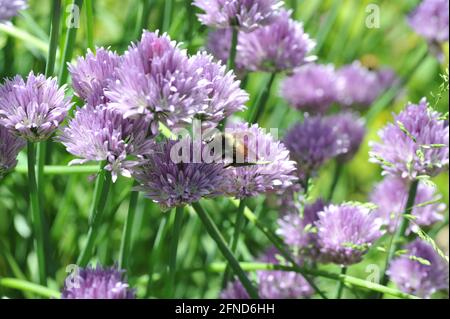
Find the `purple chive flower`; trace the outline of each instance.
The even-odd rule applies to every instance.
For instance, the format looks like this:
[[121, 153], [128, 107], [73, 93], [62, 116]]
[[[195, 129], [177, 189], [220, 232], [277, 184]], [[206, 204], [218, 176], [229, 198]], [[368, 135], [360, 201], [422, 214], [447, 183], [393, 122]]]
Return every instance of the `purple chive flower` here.
[[261, 71], [274, 72], [289, 71], [310, 61], [313, 57], [306, 57], [314, 47], [315, 43], [303, 29], [303, 25], [290, 17], [291, 12], [283, 10], [274, 20], [271, 24], [257, 29], [251, 33], [245, 34], [241, 34], [237, 49], [237, 58], [242, 66], [251, 71]]
[[235, 280], [228, 283], [226, 288], [220, 293], [220, 299], [250, 299], [249, 295], [242, 284], [239, 280]]
[[63, 299], [136, 299], [134, 290], [129, 288], [129, 286], [124, 277], [126, 271], [115, 268], [117, 267], [105, 268], [98, 266], [96, 268], [90, 267], [78, 269], [66, 279], [61, 297]]
[[7, 81], [0, 87], [0, 125], [3, 125], [15, 134], [24, 138], [29, 141], [36, 142], [42, 141], [49, 138], [65, 118], [72, 104], [69, 99], [64, 96], [65, 90], [65, 86], [58, 88], [56, 77], [47, 79], [42, 75], [35, 75], [32, 71], [25, 82], [19, 75]]
[[336, 101], [337, 97], [336, 82], [336, 76], [334, 68], [332, 65], [307, 64], [295, 70], [292, 76], [288, 77], [282, 82], [281, 89], [281, 96], [292, 106], [302, 111], [312, 114], [324, 114], [328, 110], [332, 103]]
[[27, 1], [25, 0], [0, 0], [0, 23], [6, 22], [11, 20], [13, 17], [17, 15], [20, 10], [23, 10], [27, 8]]
[[245, 104], [249, 99], [248, 94], [240, 88], [240, 81], [237, 81], [232, 71], [226, 71], [226, 67], [219, 63], [213, 62], [213, 57], [203, 52], [196, 55], [191, 58], [193, 68], [201, 71], [202, 78], [209, 83], [205, 88], [209, 93], [207, 99], [207, 107], [196, 114], [196, 118], [202, 121], [202, 127], [207, 128], [215, 127], [220, 122], [234, 113], [245, 109]]
[[[230, 52], [231, 48], [232, 30], [228, 28], [229, 29], [220, 29], [214, 30], [209, 32], [206, 46], [206, 50], [210, 53], [217, 59], [223, 63], [226, 64], [229, 57]], [[238, 60], [235, 60], [236, 64], [240, 64]]]
[[208, 107], [209, 81], [204, 80], [201, 70], [196, 69], [195, 61], [190, 60], [185, 50], [181, 50], [176, 43], [171, 41], [168, 36], [144, 31], [140, 42], [129, 47], [123, 58], [123, 62], [117, 70], [117, 79], [104, 94], [111, 101], [108, 105], [121, 111], [125, 117], [135, 117], [143, 115], [150, 120], [153, 133], [157, 133], [159, 120], [170, 128], [179, 124], [190, 123], [194, 115]]
[[314, 259], [318, 256], [317, 233], [315, 229], [315, 224], [319, 218], [318, 213], [324, 209], [324, 202], [320, 199], [313, 203], [305, 206], [303, 212], [297, 211], [298, 212], [293, 212], [282, 217], [278, 221], [279, 227], [277, 231], [277, 234], [282, 237], [285, 244], [293, 251], [296, 256], [301, 256], [305, 258], [309, 258]]
[[283, 141], [290, 153], [292, 159], [297, 162], [297, 173], [302, 181], [312, 175], [328, 160], [338, 155], [347, 153], [349, 146], [348, 136], [338, 134], [338, 128], [333, 121], [325, 117], [315, 116], [313, 117], [306, 117], [303, 123], [300, 123], [292, 127], [287, 133]]
[[108, 86], [108, 84], [116, 79], [115, 69], [120, 65], [121, 59], [116, 53], [104, 48], [98, 48], [94, 54], [90, 49], [85, 57], [78, 57], [76, 64], [69, 64], [68, 68], [72, 78], [72, 84], [76, 95], [85, 101], [86, 103], [94, 106], [108, 102], [104, 95], [104, 91]]
[[17, 156], [21, 149], [25, 147], [26, 144], [24, 140], [11, 134], [8, 129], [0, 125], [0, 180], [10, 171], [16, 166], [17, 162]]
[[72, 161], [70, 164], [81, 164], [90, 161], [107, 161], [106, 170], [111, 171], [114, 182], [119, 174], [127, 177], [131, 177], [131, 170], [144, 155], [151, 152], [153, 145], [153, 141], [148, 138], [148, 122], [143, 119], [125, 119], [120, 112], [101, 105], [96, 107], [86, 106], [77, 110], [75, 116], [63, 130], [61, 134], [58, 138], [66, 148], [68, 152], [80, 158]]
[[[185, 138], [180, 141], [169, 140], [155, 145], [153, 153], [149, 154], [134, 171], [134, 176], [140, 185], [136, 188], [144, 192], [145, 196], [157, 203], [165, 210], [178, 206], [185, 205], [198, 201], [204, 197], [213, 197], [221, 195], [226, 183], [224, 164], [214, 162], [208, 163], [201, 158], [202, 154], [206, 148], [206, 144], [196, 145], [189, 138]], [[195, 159], [198, 155], [199, 159]]]
[[[394, 233], [396, 229], [400, 224], [400, 218], [404, 212], [408, 195], [408, 180], [404, 180], [398, 177], [392, 176], [388, 176], [375, 187], [371, 195], [371, 202], [377, 205], [376, 213], [387, 227], [389, 232]], [[437, 193], [435, 188], [424, 183], [420, 183], [417, 192], [415, 200], [415, 207], [411, 214], [416, 218], [410, 225], [409, 231], [417, 232], [418, 226], [423, 227], [428, 227], [439, 221], [443, 220], [442, 213], [446, 208], [445, 204], [436, 202], [442, 197]], [[420, 204], [434, 202], [420, 207]]]
[[[310, 297], [314, 292], [313, 288], [312, 288], [302, 275], [296, 272], [276, 271], [258, 271], [257, 273], [259, 284], [259, 294], [262, 299], [294, 299]], [[278, 251], [274, 248], [270, 248], [260, 260], [265, 263], [280, 264], [280, 262], [277, 258]]]
[[225, 133], [233, 136], [237, 139], [236, 146], [237, 150], [243, 148], [242, 161], [243, 166], [233, 167], [228, 167], [227, 172], [228, 186], [226, 191], [228, 195], [240, 198], [255, 196], [262, 193], [281, 191], [291, 186], [296, 179], [295, 174], [295, 162], [289, 160], [289, 152], [281, 142], [275, 140], [271, 134], [265, 133], [263, 129], [256, 124], [250, 126], [246, 123], [237, 123], [226, 128]]
[[[257, 271], [258, 285], [258, 292], [261, 299], [289, 299], [308, 298], [314, 293], [313, 289], [301, 274], [294, 272], [271, 270]], [[222, 291], [220, 297], [223, 299], [249, 299], [249, 295], [245, 290], [240, 281], [236, 280], [231, 282], [227, 285], [226, 289]], [[270, 248], [259, 260], [264, 263], [280, 264], [280, 262], [275, 255], [279, 254], [275, 248]]]
[[417, 239], [406, 246], [407, 253], [397, 258], [392, 261], [387, 273], [392, 281], [403, 291], [423, 298], [430, 298], [432, 294], [440, 290], [449, 290], [449, 270], [448, 263], [435, 251], [431, 245], [419, 239]]
[[368, 69], [361, 65], [360, 61], [356, 61], [351, 64], [343, 67], [337, 71], [338, 102], [342, 105], [348, 107], [368, 107], [374, 102], [381, 92], [381, 87], [380, 83], [385, 83], [383, 77], [380, 78], [376, 72], [368, 70]]
[[376, 71], [376, 72], [378, 79], [378, 84], [380, 92], [378, 93], [381, 93], [399, 82], [399, 79], [395, 71], [387, 67], [384, 67], [380, 69]]
[[301, 209], [301, 203], [304, 198], [304, 191], [303, 187], [298, 183], [296, 183], [291, 186], [283, 190], [282, 192], [276, 193], [269, 197], [269, 199], [274, 207], [278, 212], [279, 216], [283, 216], [294, 213], [298, 213]]
[[334, 123], [337, 128], [337, 134], [340, 136], [347, 136], [348, 140], [348, 150], [344, 153], [337, 156], [337, 159], [341, 162], [345, 162], [351, 160], [355, 155], [357, 153], [366, 133], [365, 124], [364, 120], [354, 113], [348, 112], [342, 112], [335, 115], [330, 118], [330, 121]]
[[236, 27], [244, 32], [248, 32], [268, 23], [278, 14], [279, 9], [282, 5], [282, 2], [278, 0], [195, 0], [192, 4], [205, 12], [198, 15], [199, 20], [205, 25], [221, 29], [232, 27]]
[[319, 214], [319, 219], [316, 223], [318, 231], [318, 243], [320, 248], [321, 258], [324, 262], [331, 262], [342, 265], [349, 265], [357, 263], [361, 261], [363, 256], [374, 242], [383, 234], [380, 230], [381, 224], [381, 220], [373, 213], [368, 209], [360, 205], [346, 204], [340, 205], [330, 205], [324, 208]]
[[412, 28], [419, 34], [431, 42], [435, 42], [440, 43], [448, 41], [449, 37], [449, 0], [424, 0], [413, 12], [409, 17], [408, 21]]
[[449, 131], [448, 122], [443, 119], [441, 114], [431, 109], [424, 97], [418, 105], [412, 104], [408, 104], [404, 110], [394, 118], [394, 122], [387, 125], [377, 134], [381, 137], [381, 142], [371, 144], [372, 149], [371, 154], [371, 162], [381, 164], [384, 170], [383, 174], [388, 174], [412, 180], [422, 175], [435, 176], [448, 167], [449, 161]]

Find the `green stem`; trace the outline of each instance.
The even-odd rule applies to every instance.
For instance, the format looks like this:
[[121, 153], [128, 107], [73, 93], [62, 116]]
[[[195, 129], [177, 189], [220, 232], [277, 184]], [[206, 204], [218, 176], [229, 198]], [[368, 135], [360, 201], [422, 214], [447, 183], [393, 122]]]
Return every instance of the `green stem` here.
[[9, 35], [6, 39], [6, 43], [3, 49], [4, 54], [3, 55], [3, 68], [2, 73], [5, 77], [9, 77], [13, 76], [14, 71], [15, 59], [14, 49], [15, 45], [15, 41], [14, 37], [10, 36]]
[[[50, 38], [49, 47], [45, 69], [45, 76], [49, 77], [53, 75], [55, 68], [56, 55], [58, 46], [60, 20], [61, 16], [61, 0], [54, 0], [51, 11], [52, 18], [50, 28]], [[44, 204], [44, 169], [46, 158], [48, 141], [43, 141], [37, 144], [37, 187], [42, 211]], [[49, 252], [48, 246], [50, 245], [50, 240], [48, 235], [48, 231], [44, 231], [44, 242], [46, 245], [46, 251]], [[50, 261], [50, 255], [46, 256]]]
[[263, 113], [265, 108], [265, 106], [269, 97], [271, 89], [275, 79], [277, 73], [273, 72], [270, 76], [270, 77], [267, 83], [261, 91], [258, 97], [255, 102], [252, 106], [249, 117], [248, 122], [253, 124], [254, 123], [258, 122], [258, 121], [260, 117]]
[[293, 19], [296, 19], [297, 7], [298, 5], [297, 0], [290, 0], [290, 6], [292, 10], [292, 15]]
[[[128, 260], [130, 255], [131, 249], [131, 245], [132, 233], [137, 204], [139, 193], [138, 191], [132, 191], [130, 195], [129, 205], [128, 210], [127, 218], [124, 225], [123, 230], [120, 248], [119, 259], [119, 269], [127, 269], [129, 262]], [[135, 181], [133, 186], [138, 185]]]
[[46, 65], [45, 72], [45, 76], [48, 77], [52, 76], [54, 74], [56, 57], [57, 50], [58, 46], [59, 34], [61, 15], [61, 0], [54, 0], [52, 8], [52, 17], [50, 29], [50, 40], [49, 45]]
[[391, 239], [385, 264], [382, 277], [381, 284], [385, 286], [389, 282], [388, 278], [387, 271], [391, 261], [399, 247], [399, 243], [400, 239], [404, 236], [406, 231], [408, 227], [408, 223], [409, 219], [403, 215], [409, 215], [413, 208], [418, 187], [419, 180], [414, 180], [411, 184], [409, 189], [408, 196], [404, 212], [399, 218], [401, 218], [401, 222]]
[[13, 278], [0, 278], [0, 286], [13, 289], [20, 290], [20, 291], [32, 293], [39, 296], [47, 298], [53, 298], [60, 299], [60, 292], [50, 289], [44, 286], [35, 284], [24, 280]]
[[91, 0], [86, 0], [86, 24], [87, 42], [88, 48], [92, 50], [93, 51], [95, 51], [94, 36], [94, 24], [93, 5], [93, 1]]
[[343, 165], [340, 161], [336, 160], [335, 164], [335, 168], [333, 178], [328, 195], [328, 202], [331, 202], [333, 198], [334, 193], [343, 169]]
[[100, 170], [97, 177], [95, 187], [93, 200], [90, 213], [90, 224], [88, 232], [87, 241], [84, 248], [81, 253], [77, 261], [78, 266], [82, 267], [86, 267], [90, 260], [95, 243], [98, 233], [100, 224], [106, 203], [109, 191], [111, 180], [111, 174], [104, 169], [105, 163], [106, 162], [102, 162], [100, 166]]
[[[232, 253], [236, 255], [239, 238], [240, 233], [243, 228], [245, 219], [244, 212], [244, 210], [246, 206], [245, 199], [241, 199], [239, 205], [235, 223], [234, 227], [233, 236], [230, 245], [230, 249]], [[228, 266], [225, 270], [222, 285], [225, 288], [226, 284], [230, 278], [230, 267]]]
[[27, 44], [27, 46], [33, 47], [45, 54], [48, 54], [48, 44], [40, 39], [25, 31], [11, 24], [4, 24], [0, 23], [0, 32], [7, 34], [13, 37], [18, 39], [22, 42]]
[[36, 250], [38, 262], [39, 272], [39, 283], [42, 285], [46, 285], [47, 280], [46, 273], [47, 273], [46, 264], [45, 237], [44, 236], [45, 231], [44, 226], [44, 217], [42, 212], [40, 208], [39, 195], [37, 188], [35, 167], [36, 153], [34, 145], [32, 142], [28, 142], [28, 171], [30, 200], [35, 239]]
[[150, 10], [152, 2], [152, 0], [142, 0], [141, 3], [141, 14], [139, 17], [138, 23], [136, 25], [136, 32], [135, 32], [137, 37], [141, 36], [142, 32], [142, 30], [146, 29], [148, 25], [148, 17]]
[[[302, 272], [301, 268], [297, 265], [296, 261], [292, 258], [291, 254], [285, 249], [283, 242], [278, 236], [267, 227], [260, 222], [255, 214], [251, 210], [246, 207], [244, 210], [244, 216], [264, 234], [271, 243], [275, 246], [282, 256], [296, 268], [302, 274], [305, 279], [311, 286], [323, 299], [327, 299], [327, 297], [307, 274]], [[236, 200], [231, 200], [234, 205], [238, 206]]]
[[163, 32], [167, 32], [169, 30], [171, 21], [172, 19], [173, 4], [173, 0], [165, 0], [164, 3], [164, 13], [162, 26], [162, 30]]
[[[339, 281], [338, 284], [336, 292], [336, 296], [335, 299], [341, 299], [344, 286], [344, 281]], [[347, 268], [346, 266], [342, 266], [341, 269], [341, 275], [343, 275], [345, 276], [347, 272]]]
[[240, 266], [238, 261], [235, 258], [233, 254], [228, 247], [224, 239], [220, 233], [217, 227], [211, 218], [208, 214], [199, 203], [193, 203], [192, 205], [194, 209], [204, 225], [207, 231], [212, 238], [216, 243], [218, 247], [222, 254], [228, 262], [231, 267], [252, 299], [260, 299], [257, 291]]
[[342, 5], [341, 1], [337, 0], [338, 1], [335, 1], [333, 6], [329, 12], [327, 16], [326, 20], [321, 26], [315, 38], [316, 40], [316, 45], [314, 49], [314, 54], [318, 56], [327, 38], [338, 15], [339, 10], [342, 6]]
[[179, 241], [182, 222], [183, 218], [184, 208], [183, 206], [179, 207], [176, 207], [175, 212], [175, 217], [173, 227], [173, 234], [170, 245], [169, 262], [169, 283], [168, 287], [170, 297], [174, 297], [174, 291], [176, 275], [176, 265], [178, 245]]
[[153, 281], [154, 270], [156, 262], [159, 261], [159, 257], [160, 255], [167, 230], [168, 220], [167, 214], [163, 216], [160, 224], [151, 250], [149, 268], [148, 272], [149, 280], [147, 283], [146, 292], [145, 296], [150, 298]]
[[235, 68], [235, 61], [236, 57], [238, 40], [239, 32], [238, 28], [234, 27], [233, 29], [232, 27], [232, 35], [230, 51], [229, 57], [227, 61], [227, 66], [228, 70], [234, 70]]
[[194, 27], [196, 18], [195, 14], [195, 10], [193, 10], [192, 2], [190, 1], [185, 1], [185, 9], [187, 17], [187, 21], [186, 26], [184, 32], [184, 40], [187, 44], [188, 52], [191, 52], [192, 44], [192, 40], [194, 32]]
[[[43, 166], [43, 175], [56, 175], [79, 174], [94, 174], [98, 172], [98, 166], [94, 165], [76, 166], [51, 165]], [[23, 174], [28, 174], [28, 167], [23, 165], [15, 168], [15, 172]]]
[[[71, 61], [74, 49], [77, 31], [77, 27], [70, 27], [67, 31], [65, 44], [62, 55], [62, 60], [60, 72], [59, 77], [59, 85], [63, 84], [67, 82], [68, 72], [67, 63]], [[81, 11], [83, 3], [83, 0], [74, 0], [73, 5]], [[73, 18], [79, 18], [78, 16]]]

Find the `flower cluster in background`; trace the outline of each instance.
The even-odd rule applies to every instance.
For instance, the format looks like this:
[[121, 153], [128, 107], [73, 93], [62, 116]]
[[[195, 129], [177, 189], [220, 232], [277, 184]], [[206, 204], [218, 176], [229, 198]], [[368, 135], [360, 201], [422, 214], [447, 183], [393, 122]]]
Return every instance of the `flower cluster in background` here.
[[27, 8], [27, 1], [25, 0], [1, 0], [0, 3], [0, 23], [8, 22], [10, 20], [15, 16], [17, 15], [20, 10], [23, 10]]

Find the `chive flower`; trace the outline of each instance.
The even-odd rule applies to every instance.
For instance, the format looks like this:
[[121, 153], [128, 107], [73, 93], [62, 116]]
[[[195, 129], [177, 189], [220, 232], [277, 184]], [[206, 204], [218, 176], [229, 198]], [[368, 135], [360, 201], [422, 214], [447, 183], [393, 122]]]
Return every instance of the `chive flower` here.
[[86, 103], [94, 106], [108, 102], [105, 96], [104, 91], [112, 81], [116, 80], [116, 68], [120, 66], [121, 58], [116, 53], [104, 48], [97, 48], [95, 54], [89, 49], [85, 57], [79, 57], [75, 64], [69, 64], [68, 68], [72, 78], [72, 85], [76, 95], [82, 99]]
[[249, 32], [268, 23], [277, 15], [279, 10], [283, 3], [278, 0], [194, 0], [193, 5], [201, 9], [203, 12], [198, 15], [200, 22], [205, 25], [216, 28], [221, 29], [230, 27], [234, 27], [245, 32]]
[[387, 273], [392, 281], [404, 292], [418, 296], [422, 298], [429, 298], [437, 291], [443, 290], [448, 292], [449, 288], [449, 271], [448, 262], [445, 261], [430, 244], [418, 239], [406, 246], [406, 253], [397, 258], [392, 261]]
[[321, 260], [325, 262], [331, 262], [337, 264], [346, 266], [360, 262], [364, 255], [376, 240], [382, 235], [381, 226], [381, 220], [372, 212], [364, 206], [355, 204], [346, 203], [339, 205], [330, 205], [326, 207], [318, 213], [319, 219], [316, 223], [317, 228], [318, 244], [320, 248]]
[[[377, 206], [376, 213], [382, 220], [384, 225], [386, 225], [389, 232], [394, 233], [401, 222], [401, 217], [405, 209], [408, 195], [409, 185], [409, 180], [405, 180], [395, 176], [386, 176], [383, 181], [376, 185], [370, 197], [372, 202]], [[409, 226], [408, 232], [417, 232], [419, 227], [429, 227], [444, 219], [443, 214], [446, 208], [445, 204], [439, 202], [442, 196], [438, 194], [436, 188], [425, 183], [419, 183], [415, 199], [415, 206], [411, 212], [413, 219]]]
[[77, 110], [73, 119], [70, 120], [67, 126], [62, 129], [58, 139], [66, 148], [68, 152], [80, 158], [71, 161], [68, 165], [77, 164], [82, 164], [91, 161], [107, 161], [105, 169], [112, 173], [112, 180], [115, 182], [119, 174], [130, 178], [133, 169], [144, 156], [152, 151], [153, 141], [148, 135], [148, 129], [149, 123], [144, 119], [130, 119], [124, 118], [120, 112], [102, 105], [95, 107], [89, 105]]
[[39, 142], [49, 138], [63, 121], [72, 105], [69, 98], [65, 98], [65, 92], [66, 86], [59, 88], [57, 82], [56, 78], [47, 78], [43, 75], [36, 75], [31, 71], [25, 81], [19, 76], [6, 80], [4, 84], [0, 86], [0, 125], [3, 125], [16, 135], [32, 142]]
[[266, 26], [257, 29], [250, 33], [241, 34], [237, 49], [237, 59], [244, 68], [250, 71], [262, 71], [274, 73], [275, 72], [290, 71], [314, 59], [313, 57], [308, 56], [315, 45], [315, 43], [304, 30], [302, 24], [292, 19], [290, 11], [282, 10], [272, 23]]
[[20, 10], [22, 10], [26, 9], [28, 4], [26, 0], [0, 0], [0, 23], [2, 23], [10, 21], [13, 17], [17, 15]]
[[61, 297], [63, 299], [136, 299], [134, 289], [130, 289], [129, 285], [125, 279], [125, 271], [121, 270], [116, 267], [103, 267], [98, 265], [95, 267], [90, 267], [77, 269], [69, 275], [65, 282]]
[[14, 135], [10, 133], [8, 129], [0, 125], [0, 180], [17, 165], [17, 156], [20, 151], [24, 148], [26, 144], [23, 139]]
[[382, 141], [370, 144], [372, 149], [370, 153], [371, 162], [382, 165], [383, 173], [413, 180], [420, 176], [435, 176], [444, 170], [448, 168], [449, 160], [449, 129], [448, 124], [443, 115], [429, 107], [425, 97], [417, 104], [408, 104], [404, 110], [394, 117], [394, 122], [390, 123], [380, 130], [378, 134]]

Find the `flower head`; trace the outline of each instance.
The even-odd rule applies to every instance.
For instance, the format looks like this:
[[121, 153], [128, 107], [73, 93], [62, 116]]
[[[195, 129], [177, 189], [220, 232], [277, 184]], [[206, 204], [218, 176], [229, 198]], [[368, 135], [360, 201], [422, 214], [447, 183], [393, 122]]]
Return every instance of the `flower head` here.
[[159, 120], [170, 128], [181, 124], [190, 123], [194, 114], [204, 110], [208, 107], [209, 81], [204, 80], [201, 70], [196, 69], [196, 63], [189, 58], [185, 50], [181, 50], [176, 43], [171, 41], [168, 36], [144, 31], [140, 42], [129, 47], [123, 58], [121, 66], [116, 70], [117, 80], [111, 84], [105, 94], [110, 101], [109, 105], [123, 113], [125, 117], [136, 117], [143, 116], [150, 120], [153, 133], [157, 133]]
[[[210, 53], [217, 59], [226, 65], [230, 53], [231, 47], [232, 34], [232, 30], [228, 28], [229, 29], [219, 29], [208, 32], [208, 38], [206, 46], [206, 50]], [[234, 63], [239, 64], [238, 59]], [[239, 66], [236, 67], [239, 68]]]
[[[376, 212], [386, 226], [389, 232], [394, 233], [396, 229], [400, 224], [400, 218], [405, 210], [408, 194], [408, 181], [395, 176], [386, 176], [384, 180], [375, 187], [371, 195], [371, 201], [377, 205]], [[442, 212], [446, 209], [445, 204], [436, 202], [442, 197], [436, 193], [435, 188], [424, 183], [419, 183], [415, 199], [415, 204], [412, 213], [414, 220], [410, 224], [409, 231], [418, 232], [418, 227], [428, 227], [439, 221], [443, 220]]]
[[223, 299], [250, 299], [249, 295], [242, 284], [239, 280], [236, 280], [229, 282], [226, 287], [220, 294], [220, 298]]
[[414, 11], [409, 18], [409, 23], [416, 32], [431, 42], [436, 42], [440, 43], [448, 41], [449, 37], [448, 29], [449, 27], [449, 0], [424, 0]]
[[135, 293], [133, 289], [130, 289], [128, 283], [125, 281], [124, 276], [125, 271], [115, 268], [117, 267], [105, 268], [98, 266], [96, 268], [90, 267], [83, 269], [77, 269], [74, 277], [72, 273], [66, 280], [61, 298], [64, 299], [135, 299]]
[[90, 49], [85, 57], [78, 57], [76, 64], [69, 64], [69, 69], [72, 79], [72, 84], [76, 95], [85, 101], [86, 103], [94, 106], [108, 102], [104, 95], [104, 91], [108, 86], [108, 84], [116, 79], [115, 69], [120, 65], [121, 58], [116, 53], [104, 48], [98, 48], [94, 54]]
[[[262, 299], [292, 299], [305, 298], [309, 297], [314, 293], [314, 289], [309, 284], [302, 275], [296, 272], [276, 271], [258, 271], [257, 273], [259, 284], [259, 294]], [[276, 264], [280, 264], [280, 262], [275, 256], [279, 253], [275, 248], [271, 248], [260, 258], [261, 262]]]
[[[272, 270], [257, 271], [258, 285], [258, 292], [261, 299], [294, 299], [310, 297], [314, 292], [313, 288], [312, 288], [302, 275], [296, 272], [292, 272]], [[248, 299], [250, 298], [248, 294], [245, 290], [240, 281], [236, 280], [229, 283], [226, 288], [221, 294], [221, 299]], [[275, 264], [280, 264], [280, 262], [277, 258], [278, 251], [274, 248], [269, 248], [263, 256], [259, 258], [261, 262]]]
[[65, 86], [59, 88], [55, 78], [46, 79], [44, 75], [35, 75], [31, 72], [25, 81], [19, 76], [17, 76], [0, 86], [0, 125], [4, 125], [13, 133], [30, 141], [36, 142], [45, 140], [50, 137], [60, 124], [64, 120], [71, 105], [70, 99], [65, 98]]
[[338, 128], [329, 118], [317, 116], [312, 117], [306, 117], [303, 123], [295, 124], [287, 133], [283, 141], [290, 152], [291, 159], [297, 162], [299, 178], [304, 179], [313, 174], [328, 160], [338, 155], [348, 152], [349, 142], [347, 136], [338, 134]]
[[27, 1], [25, 0], [0, 0], [0, 23], [2, 23], [10, 20], [15, 16], [17, 15], [20, 10], [22, 10], [26, 9], [27, 5]]
[[130, 177], [132, 168], [137, 164], [136, 160], [151, 152], [153, 145], [153, 141], [148, 138], [148, 122], [143, 119], [125, 119], [120, 112], [101, 105], [94, 107], [89, 105], [77, 110], [75, 116], [63, 130], [61, 134], [58, 138], [66, 148], [68, 152], [80, 158], [72, 161], [71, 164], [79, 164], [91, 161], [107, 161], [106, 169], [112, 172], [114, 182], [119, 174]]
[[417, 239], [406, 246], [407, 253], [393, 260], [387, 272], [393, 282], [403, 291], [424, 298], [430, 298], [433, 293], [440, 290], [449, 290], [449, 270], [448, 263], [435, 251], [431, 245], [419, 239]]
[[193, 4], [205, 12], [198, 15], [199, 20], [205, 25], [221, 29], [231, 27], [236, 27], [245, 32], [251, 31], [270, 22], [274, 16], [276, 16], [280, 7], [282, 6], [282, 2], [278, 0], [195, 0]]
[[235, 136], [239, 145], [244, 150], [243, 159], [244, 165], [240, 166], [232, 166], [227, 169], [227, 177], [228, 181], [227, 194], [239, 198], [251, 197], [262, 193], [273, 192], [283, 190], [291, 186], [296, 179], [294, 174], [295, 170], [295, 162], [289, 160], [289, 152], [282, 143], [276, 141], [272, 135], [265, 133], [263, 129], [256, 124], [250, 126], [246, 123], [239, 123], [229, 126], [226, 130], [227, 134]]
[[350, 161], [355, 155], [357, 153], [366, 133], [365, 124], [364, 120], [354, 113], [348, 112], [342, 112], [335, 115], [330, 118], [331, 122], [337, 127], [337, 134], [340, 136], [347, 136], [348, 142], [348, 148], [346, 152], [337, 156], [337, 159], [342, 162]]
[[240, 81], [237, 81], [232, 71], [226, 71], [226, 67], [221, 65], [220, 63], [214, 62], [212, 56], [205, 53], [199, 53], [191, 58], [193, 68], [200, 71], [203, 80], [208, 81], [205, 89], [208, 93], [206, 100], [206, 108], [198, 112], [195, 117], [202, 121], [202, 127], [209, 128], [217, 126], [220, 122], [234, 113], [245, 109], [245, 104], [249, 99], [248, 94], [240, 88]]
[[274, 72], [289, 71], [310, 61], [312, 59], [307, 56], [314, 47], [315, 43], [304, 31], [302, 24], [290, 18], [291, 12], [283, 10], [274, 20], [271, 24], [257, 29], [251, 33], [241, 34], [237, 50], [237, 58], [242, 66], [251, 71], [261, 71]]
[[435, 176], [448, 167], [449, 161], [449, 130], [448, 123], [443, 119], [441, 114], [429, 108], [426, 99], [422, 99], [418, 105], [412, 104], [408, 104], [405, 110], [404, 110], [394, 118], [394, 123], [387, 124], [379, 133], [381, 142], [371, 144], [372, 149], [371, 154], [371, 161], [382, 165], [384, 173], [412, 180], [422, 175]]
[[321, 259], [326, 262], [331, 262], [342, 265], [349, 265], [357, 263], [361, 261], [363, 256], [374, 242], [383, 234], [380, 230], [381, 222], [376, 215], [363, 206], [351, 204], [344, 204], [340, 205], [330, 205], [324, 208], [319, 214], [319, 219], [316, 224], [318, 231], [318, 239], [321, 255]]
[[17, 156], [21, 149], [25, 147], [25, 142], [22, 138], [14, 136], [10, 133], [8, 129], [0, 125], [0, 180], [10, 171], [16, 166], [17, 162]]
[[278, 221], [278, 227], [277, 234], [281, 236], [286, 244], [294, 253], [296, 255], [313, 259], [318, 256], [317, 234], [314, 230], [315, 224], [319, 218], [318, 213], [324, 209], [324, 202], [320, 199], [313, 203], [305, 206], [303, 212], [293, 212], [282, 217]]
[[144, 192], [145, 196], [157, 203], [165, 210], [176, 206], [187, 205], [191, 203], [199, 201], [202, 197], [214, 197], [222, 194], [226, 182], [224, 164], [215, 162], [207, 163], [201, 158], [197, 161], [196, 159], [197, 153], [202, 154], [206, 147], [203, 143], [199, 146], [192, 142], [190, 138], [185, 138], [180, 141], [169, 140], [155, 145], [154, 151], [143, 160], [134, 172], [134, 176], [140, 185], [136, 188]]
[[334, 67], [330, 65], [307, 64], [295, 70], [294, 74], [283, 81], [281, 88], [281, 94], [288, 102], [292, 106], [302, 111], [312, 114], [324, 114], [337, 98], [336, 81], [336, 77]]
[[374, 71], [368, 69], [361, 65], [360, 61], [356, 61], [351, 64], [343, 67], [337, 71], [337, 78], [338, 100], [341, 105], [348, 107], [354, 106], [359, 107], [369, 107], [376, 99], [380, 94], [384, 88], [381, 84], [385, 84], [385, 79], [382, 73], [381, 77]]

